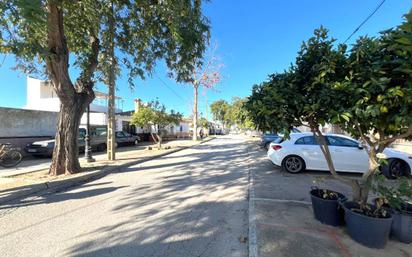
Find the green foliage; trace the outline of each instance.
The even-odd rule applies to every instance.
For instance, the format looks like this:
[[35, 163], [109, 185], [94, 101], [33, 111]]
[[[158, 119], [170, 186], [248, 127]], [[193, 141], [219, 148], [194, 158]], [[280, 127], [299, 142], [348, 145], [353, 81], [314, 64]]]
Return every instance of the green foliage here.
[[229, 110], [229, 104], [224, 100], [219, 100], [214, 102], [210, 105], [210, 109], [213, 116], [213, 119], [222, 123], [223, 124], [227, 123], [226, 122], [226, 117]]
[[[345, 45], [334, 46], [334, 39], [330, 39], [327, 35], [327, 31], [323, 28], [315, 30], [313, 37], [303, 43], [296, 59], [296, 63], [283, 73], [271, 75], [267, 81], [253, 87], [252, 94], [245, 106], [249, 111], [253, 120], [261, 129], [274, 131], [289, 130], [294, 126], [308, 125], [320, 141], [321, 149], [328, 163], [330, 170], [335, 177], [351, 185], [354, 190], [355, 199], [361, 202], [361, 206], [365, 206], [370, 185], [379, 165], [378, 154], [397, 139], [411, 137], [412, 131], [412, 9], [409, 14], [405, 15], [405, 22], [396, 28], [382, 32], [379, 38], [360, 37], [347, 55]], [[327, 144], [318, 128], [327, 123], [338, 124], [355, 137], [363, 139], [369, 146], [366, 150], [369, 155], [369, 171], [365, 173], [360, 181], [350, 180], [342, 178], [335, 172]], [[365, 214], [368, 210], [362, 207]]]
[[[63, 11], [63, 22], [66, 40], [75, 68], [84, 70], [89, 63], [92, 52], [91, 36], [95, 36], [100, 39], [98, 69], [95, 78], [107, 83], [109, 71], [112, 61], [109, 55], [109, 50], [112, 39], [108, 24], [111, 16], [114, 20], [115, 25], [114, 36], [115, 58], [116, 72], [120, 73], [120, 67], [128, 68], [128, 79], [131, 86], [135, 77], [144, 78], [146, 72], [152, 72], [158, 59], [164, 59], [168, 67], [175, 74], [177, 81], [189, 81], [191, 77], [191, 71], [195, 68], [203, 54], [209, 37], [209, 23], [206, 17], [201, 12], [201, 0], [171, 0], [156, 1], [148, 0], [141, 1], [125, 0], [105, 0], [101, 1], [89, 0], [76, 1], [66, 0], [55, 1]], [[11, 54], [16, 56], [19, 68], [28, 73], [38, 72], [44, 73], [43, 69], [46, 58], [55, 58], [54, 50], [47, 47], [47, 33], [50, 26], [48, 7], [49, 1], [41, 0], [12, 0], [0, 2], [0, 53]], [[111, 2], [114, 10], [112, 17]]]
[[201, 117], [198, 122], [199, 126], [205, 128], [210, 128], [211, 126], [210, 122], [205, 118], [203, 117]]
[[407, 205], [412, 203], [412, 182], [404, 177], [399, 178], [393, 185], [388, 184], [388, 182], [382, 173], [375, 174], [375, 178], [374, 182], [372, 186], [373, 191], [379, 195], [383, 200], [387, 204], [391, 207], [399, 211], [401, 211], [403, 207]]
[[314, 36], [307, 41], [303, 43], [296, 59], [296, 64], [291, 67], [286, 71], [282, 73], [269, 76], [269, 80], [253, 87], [252, 94], [245, 106], [251, 114], [253, 122], [258, 125], [261, 130], [280, 131], [285, 131], [289, 134], [292, 127], [307, 124], [312, 128], [316, 128], [320, 125], [330, 122], [338, 117], [347, 118], [345, 115], [341, 115], [345, 107], [347, 95], [339, 86], [338, 80], [344, 78], [346, 70], [345, 45], [334, 46], [334, 39], [329, 38], [327, 34], [327, 30], [322, 27], [314, 31]]
[[358, 40], [351, 50], [349, 58], [350, 64], [350, 73], [346, 81], [342, 83], [346, 85], [346, 89], [351, 96], [349, 105], [353, 108], [347, 108], [351, 118], [346, 124], [345, 129], [351, 132], [355, 136], [360, 137], [370, 131], [373, 134], [378, 134], [379, 138], [371, 138], [370, 141], [375, 141], [380, 152], [397, 138], [410, 136], [412, 124], [412, 62], [410, 61], [412, 58], [412, 11], [406, 16], [406, 21], [395, 29], [391, 29], [383, 32], [380, 37], [375, 39], [363, 37]]
[[220, 100], [216, 101], [211, 104], [211, 111], [215, 120], [219, 121], [225, 125], [235, 125], [239, 128], [248, 129], [254, 129], [255, 127], [254, 123], [253, 123], [249, 113], [245, 106], [247, 102], [247, 98], [233, 97], [230, 103], [224, 100]]
[[131, 122], [133, 124], [141, 127], [153, 125], [158, 126], [159, 131], [163, 129], [168, 125], [174, 124], [178, 124], [182, 118], [182, 114], [178, 112], [174, 112], [172, 109], [170, 112], [167, 112], [166, 107], [157, 101], [152, 101], [148, 106], [140, 108], [139, 112], [133, 114]]

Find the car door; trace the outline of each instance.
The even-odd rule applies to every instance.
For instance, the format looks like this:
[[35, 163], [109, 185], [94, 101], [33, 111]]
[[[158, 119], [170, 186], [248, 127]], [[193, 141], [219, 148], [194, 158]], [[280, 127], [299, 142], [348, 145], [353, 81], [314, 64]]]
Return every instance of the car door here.
[[124, 141], [128, 139], [124, 136], [123, 132], [117, 132], [115, 133], [116, 137], [116, 143], [119, 145], [123, 145], [127, 142]]
[[364, 148], [359, 148], [359, 144], [357, 141], [349, 139], [344, 137], [336, 136], [327, 136], [328, 141], [332, 159], [336, 170], [340, 171], [355, 172], [366, 172], [368, 169], [368, 157], [366, 152]]
[[129, 144], [134, 142], [134, 140], [131, 134], [127, 133], [128, 132], [123, 132], [125, 138], [123, 139], [125, 139], [125, 143], [128, 143]]
[[314, 137], [315, 136], [305, 136], [296, 140], [295, 143], [296, 154], [302, 156], [306, 164], [306, 168], [312, 170], [328, 170], [328, 167], [323, 154], [321, 150]]

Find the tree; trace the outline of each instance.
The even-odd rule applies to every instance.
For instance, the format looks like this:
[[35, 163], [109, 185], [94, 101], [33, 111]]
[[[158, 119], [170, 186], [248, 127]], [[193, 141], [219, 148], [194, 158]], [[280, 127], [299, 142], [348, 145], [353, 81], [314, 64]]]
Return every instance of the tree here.
[[193, 140], [197, 140], [198, 114], [198, 91], [201, 86], [206, 89], [210, 89], [216, 86], [221, 80], [221, 68], [224, 66], [220, 62], [219, 58], [215, 54], [216, 46], [210, 52], [208, 59], [198, 59], [197, 64], [192, 71], [190, 82], [194, 90], [193, 115]]
[[[133, 114], [132, 118], [131, 123], [137, 126], [142, 127], [144, 126], [149, 128], [152, 137], [154, 142], [158, 144], [158, 149], [161, 149], [161, 145], [163, 141], [163, 137], [167, 134], [166, 129], [165, 131], [166, 126], [173, 124], [179, 124], [182, 118], [182, 114], [175, 112], [172, 110], [168, 113], [165, 106], [160, 104], [158, 101], [153, 101], [146, 106], [142, 108], [137, 112]], [[152, 129], [153, 127], [157, 127], [157, 133], [154, 133]]]
[[245, 107], [245, 106], [247, 102], [247, 98], [233, 97], [231, 102], [229, 106], [229, 110], [228, 115], [230, 116], [226, 118], [226, 120], [230, 120], [230, 124], [235, 125], [239, 128], [248, 129], [254, 129], [255, 127], [251, 119], [250, 114], [246, 108]]
[[[364, 37], [357, 40], [351, 51], [349, 58], [350, 62], [350, 74], [343, 85], [350, 94], [348, 111], [350, 115], [348, 120], [341, 124], [343, 128], [354, 136], [360, 138], [369, 146], [364, 149], [368, 152], [369, 160], [369, 171], [363, 174], [362, 178], [357, 182], [361, 203], [366, 203], [372, 181], [381, 163], [380, 158], [385, 148], [398, 139], [411, 137], [412, 131], [412, 9], [405, 17], [406, 21], [396, 28], [385, 31], [376, 39]], [[385, 174], [391, 176], [400, 174]]]
[[[291, 126], [308, 125], [317, 139], [327, 162], [330, 171], [335, 178], [351, 186], [353, 190], [354, 201], [359, 202], [362, 208], [366, 204], [374, 174], [378, 171], [383, 150], [397, 139], [412, 137], [412, 65], [410, 61], [412, 57], [412, 11], [406, 16], [406, 21], [396, 28], [383, 32], [380, 38], [375, 39], [363, 37], [358, 40], [351, 50], [349, 58], [346, 58], [345, 47], [341, 46], [336, 49], [332, 47], [332, 41], [327, 40], [326, 32], [322, 29], [315, 31], [315, 36], [307, 41], [303, 46], [297, 57], [296, 65], [284, 73], [272, 75], [268, 81], [254, 87], [251, 95], [246, 105], [252, 114], [252, 119], [257, 123], [270, 128], [290, 130]], [[359, 179], [350, 179], [339, 176], [335, 170], [327, 143], [318, 126], [326, 123], [338, 124], [353, 136], [361, 139], [369, 146], [365, 148], [369, 157], [369, 170]]]
[[[80, 165], [78, 159], [78, 128], [82, 114], [95, 97], [93, 89], [95, 82], [99, 80], [107, 84], [113, 73], [113, 66], [116, 74], [120, 74], [120, 66], [127, 69], [129, 82], [132, 86], [134, 77], [144, 78], [146, 72], [151, 73], [158, 59], [165, 59], [167, 65], [174, 73], [176, 80], [182, 82], [189, 81], [195, 68], [203, 54], [209, 35], [208, 21], [201, 12], [201, 0], [165, 0], [161, 1], [105, 0], [100, 1], [90, 0], [75, 1], [69, 0], [12, 0], [0, 2], [0, 52], [16, 56], [17, 66], [27, 73], [44, 74], [52, 81], [53, 88], [61, 101], [55, 148], [49, 173], [54, 175], [80, 172]], [[71, 77], [74, 71], [78, 71], [80, 75], [74, 81]], [[114, 21], [115, 26], [108, 26], [109, 20]], [[70, 63], [69, 58], [75, 59]]]
[[210, 109], [214, 120], [217, 121], [221, 122], [223, 126], [225, 126], [227, 114], [228, 113], [229, 105], [226, 100], [219, 100], [214, 102], [210, 105]]
[[210, 128], [210, 123], [206, 118], [202, 117], [201, 117], [198, 122], [198, 125], [201, 127], [206, 128]]
[[322, 27], [314, 31], [314, 36], [303, 43], [296, 59], [296, 64], [283, 73], [271, 75], [268, 81], [254, 87], [246, 107], [252, 115], [252, 120], [262, 129], [277, 131], [285, 131], [287, 136], [293, 127], [300, 126], [308, 126], [315, 136], [324, 155], [330, 171], [335, 178], [355, 188], [356, 184], [351, 180], [339, 176], [335, 169], [326, 139], [319, 128], [325, 124], [343, 119], [348, 121], [349, 115], [345, 111], [348, 106], [348, 95], [342, 88], [339, 81], [343, 81], [347, 71], [347, 61], [345, 53], [346, 47], [342, 45], [334, 47], [334, 39], [329, 38], [326, 29]]
[[230, 103], [224, 100], [217, 100], [211, 104], [211, 111], [213, 116], [216, 121], [220, 121], [224, 126], [232, 125], [236, 125], [237, 127], [247, 129], [251, 129], [255, 128], [255, 126], [251, 119], [250, 114], [245, 107], [247, 102], [247, 98], [233, 97]]

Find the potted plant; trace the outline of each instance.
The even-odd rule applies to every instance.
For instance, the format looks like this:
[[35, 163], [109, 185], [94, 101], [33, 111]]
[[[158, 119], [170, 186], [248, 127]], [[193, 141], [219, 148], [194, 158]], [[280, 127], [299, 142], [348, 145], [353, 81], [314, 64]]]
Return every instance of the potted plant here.
[[396, 185], [388, 185], [388, 182], [383, 175], [379, 174], [375, 180], [373, 188], [374, 192], [379, 194], [380, 196], [375, 202], [379, 201], [384, 202], [393, 216], [393, 220], [391, 228], [391, 237], [405, 243], [412, 243], [412, 182], [405, 178], [401, 178], [397, 181], [392, 183]]
[[344, 224], [344, 212], [339, 203], [346, 200], [346, 197], [342, 194], [331, 190], [325, 189], [320, 189], [316, 187], [312, 187], [312, 189], [310, 192], [312, 204], [313, 209], [315, 218], [322, 223], [329, 225], [336, 226], [340, 226]]
[[389, 211], [388, 211], [381, 205], [374, 206], [370, 204], [366, 204], [362, 207], [358, 202], [348, 201], [341, 204], [345, 210], [345, 220], [347, 227], [348, 234], [356, 241], [368, 247], [375, 248], [384, 248], [389, 237], [392, 221], [392, 217]]

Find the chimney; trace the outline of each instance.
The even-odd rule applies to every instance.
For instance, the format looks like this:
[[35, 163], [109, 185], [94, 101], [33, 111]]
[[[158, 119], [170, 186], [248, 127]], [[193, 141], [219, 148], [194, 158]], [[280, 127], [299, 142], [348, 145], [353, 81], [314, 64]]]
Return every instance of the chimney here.
[[135, 109], [135, 113], [138, 113], [140, 111], [141, 105], [141, 99], [137, 98], [134, 100]]

